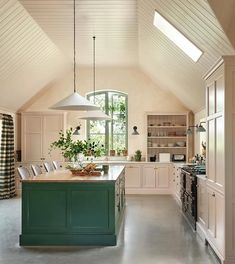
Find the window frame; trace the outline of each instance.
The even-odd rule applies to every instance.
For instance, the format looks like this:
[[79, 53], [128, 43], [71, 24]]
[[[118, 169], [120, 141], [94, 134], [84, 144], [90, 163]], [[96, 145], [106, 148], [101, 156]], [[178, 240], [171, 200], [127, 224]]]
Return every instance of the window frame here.
[[[122, 96], [125, 98], [126, 112], [125, 136], [125, 148], [128, 149], [128, 94], [119, 91], [111, 90], [105, 90], [103, 91], [99, 91], [95, 92], [95, 96], [102, 94], [104, 94], [105, 98], [105, 113], [110, 116], [113, 117], [109, 111], [108, 107], [110, 103], [109, 98], [109, 94], [114, 94]], [[106, 155], [108, 155], [110, 150], [113, 149], [113, 136], [118, 134], [113, 134], [113, 128], [114, 124], [113, 120], [105, 120], [105, 135], [104, 133], [105, 139], [105, 145]], [[90, 136], [90, 120], [87, 120], [86, 123], [86, 137], [89, 138]], [[86, 96], [89, 101], [90, 99], [90, 97], [94, 96], [94, 92], [91, 92], [86, 95]], [[112, 138], [111, 141], [111, 146], [112, 148], [109, 148], [110, 137]], [[109, 124], [111, 121], [110, 130], [109, 132]], [[113, 95], [112, 97], [112, 106], [113, 104]]]

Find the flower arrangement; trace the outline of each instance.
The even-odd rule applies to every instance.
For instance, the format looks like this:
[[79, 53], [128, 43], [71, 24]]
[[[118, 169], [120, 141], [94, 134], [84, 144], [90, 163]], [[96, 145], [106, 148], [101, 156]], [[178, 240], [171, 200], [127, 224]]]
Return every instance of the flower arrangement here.
[[91, 156], [98, 157], [104, 155], [105, 153], [104, 145], [100, 144], [100, 142], [95, 142], [90, 139], [86, 140], [73, 140], [72, 136], [73, 130], [72, 128], [65, 130], [65, 134], [63, 131], [59, 132], [59, 138], [58, 140], [51, 143], [49, 151], [50, 152], [54, 149], [60, 149], [62, 154], [67, 160], [77, 162], [79, 154], [82, 154], [86, 156]]

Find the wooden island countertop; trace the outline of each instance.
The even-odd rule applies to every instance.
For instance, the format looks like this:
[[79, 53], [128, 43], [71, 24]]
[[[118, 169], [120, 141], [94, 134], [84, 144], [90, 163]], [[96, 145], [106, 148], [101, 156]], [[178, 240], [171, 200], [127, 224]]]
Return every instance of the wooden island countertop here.
[[75, 176], [68, 170], [58, 170], [51, 172], [42, 174], [38, 176], [23, 180], [21, 181], [24, 182], [103, 182], [116, 181], [123, 171], [125, 167], [126, 166], [110, 165], [109, 170], [107, 174], [103, 174], [103, 171], [101, 176]]

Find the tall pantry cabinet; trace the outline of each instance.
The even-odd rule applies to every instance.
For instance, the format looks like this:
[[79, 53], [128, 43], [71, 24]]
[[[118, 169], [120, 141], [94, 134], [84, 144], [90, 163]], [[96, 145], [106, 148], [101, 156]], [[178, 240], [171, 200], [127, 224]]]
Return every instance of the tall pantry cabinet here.
[[207, 208], [206, 231], [206, 239], [215, 251], [222, 261], [222, 263], [230, 264], [235, 263], [235, 56], [224, 56], [208, 73], [205, 77], [206, 82], [207, 114], [206, 120], [207, 124], [207, 173], [206, 192]]
[[53, 141], [58, 140], [60, 130], [64, 131], [65, 123], [65, 113], [43, 112], [26, 112], [22, 114], [22, 147], [22, 162], [33, 162], [49, 160], [54, 160], [63, 161], [63, 158], [59, 150], [54, 150], [50, 153], [49, 151], [50, 145]]

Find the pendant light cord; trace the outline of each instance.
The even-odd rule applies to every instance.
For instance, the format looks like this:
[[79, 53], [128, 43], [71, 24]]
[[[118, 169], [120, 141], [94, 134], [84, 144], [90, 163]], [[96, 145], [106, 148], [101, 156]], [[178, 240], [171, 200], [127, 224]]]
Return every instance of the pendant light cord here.
[[76, 10], [75, 0], [74, 1], [74, 44], [73, 42], [74, 46], [74, 55], [73, 53], [74, 57], [73, 55], [74, 59], [73, 57], [74, 61], [74, 94], [76, 91], [76, 24], [75, 19], [76, 21], [76, 17], [75, 8]]
[[94, 101], [94, 105], [95, 103], [95, 87], [96, 89], [95, 85], [96, 87], [95, 83], [96, 85], [95, 81], [96, 77], [95, 66], [95, 40], [96, 38], [97, 37], [93, 36], [93, 87]]

